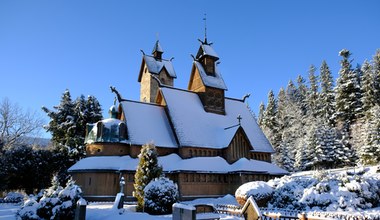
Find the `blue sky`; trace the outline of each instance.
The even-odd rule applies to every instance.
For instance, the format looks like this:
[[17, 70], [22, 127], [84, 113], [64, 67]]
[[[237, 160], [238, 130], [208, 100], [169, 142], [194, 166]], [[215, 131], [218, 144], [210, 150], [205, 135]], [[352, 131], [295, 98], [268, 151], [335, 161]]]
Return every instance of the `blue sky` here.
[[204, 37], [204, 27], [203, 16], [207, 14], [207, 34], [220, 58], [220, 69], [228, 88], [227, 96], [239, 98], [248, 92], [252, 94], [248, 102], [256, 113], [261, 100], [266, 102], [268, 90], [273, 89], [276, 94], [281, 86], [286, 86], [288, 81], [295, 78], [300, 74], [306, 78], [309, 65], [314, 64], [319, 68], [321, 61], [325, 59], [336, 77], [339, 69], [339, 51], [344, 48], [351, 50], [354, 65], [372, 57], [380, 45], [380, 0], [314, 0], [218, 1], [214, 0], [176, 1], [172, 0], [158, 1], [148, 1], [50, 0], [23, 1], [15, 0], [0, 0], [0, 99], [7, 97], [25, 109], [35, 110], [42, 113], [41, 106], [51, 107], [59, 103], [60, 98], [65, 89], [69, 89], [74, 99], [81, 94], [97, 96], [106, 112], [113, 101], [114, 95], [110, 92], [109, 85], [115, 86], [126, 99], [139, 100], [139, 85], [137, 79], [142, 57], [140, 48], [149, 54], [158, 38], [164, 50], [164, 58], [176, 57], [173, 62], [178, 77], [175, 82], [176, 87], [187, 88], [192, 62], [190, 55], [197, 52], [199, 45], [198, 39]]

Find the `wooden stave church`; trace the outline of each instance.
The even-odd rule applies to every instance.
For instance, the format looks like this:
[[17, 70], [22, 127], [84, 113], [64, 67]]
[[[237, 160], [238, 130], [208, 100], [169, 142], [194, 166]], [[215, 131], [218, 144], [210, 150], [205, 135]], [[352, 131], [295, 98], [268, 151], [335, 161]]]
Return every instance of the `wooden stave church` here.
[[158, 40], [154, 46], [152, 55], [143, 54], [138, 80], [140, 84], [140, 101], [136, 101], [123, 99], [117, 91], [113, 89], [118, 97], [119, 104], [110, 108], [110, 118], [88, 126], [86, 138], [86, 147], [87, 157], [79, 161], [68, 170], [84, 193], [84, 197], [90, 200], [112, 200], [120, 190], [119, 179], [124, 176], [126, 184], [123, 190], [127, 199], [132, 199], [134, 176], [140, 151], [142, 145], [151, 142], [155, 144], [159, 155], [159, 161], [162, 165], [165, 175], [178, 184], [181, 200], [203, 197], [217, 197], [234, 193], [239, 186], [247, 182], [257, 180], [267, 180], [288, 174], [288, 172], [271, 163], [271, 154], [275, 152], [269, 142], [257, 124], [249, 109], [243, 100], [225, 97], [226, 85], [217, 67], [218, 56], [205, 37], [201, 43], [197, 54], [194, 58], [187, 90], [172, 87], [176, 76], [172, 62], [162, 58], [163, 51]]

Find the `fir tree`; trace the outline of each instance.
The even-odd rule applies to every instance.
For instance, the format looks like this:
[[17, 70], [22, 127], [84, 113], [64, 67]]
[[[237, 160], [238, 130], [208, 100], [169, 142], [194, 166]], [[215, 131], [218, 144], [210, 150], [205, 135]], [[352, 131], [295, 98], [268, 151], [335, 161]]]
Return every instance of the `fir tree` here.
[[100, 105], [94, 96], [89, 96], [88, 100], [82, 95], [73, 102], [69, 90], [66, 90], [63, 94], [59, 105], [54, 107], [53, 111], [45, 107], [43, 109], [51, 119], [48, 125], [44, 128], [51, 133], [53, 143], [60, 148], [66, 148], [61, 150], [67, 152], [72, 160], [76, 161], [85, 155], [84, 140], [86, 129], [86, 123], [94, 123], [102, 119]]
[[321, 117], [324, 123], [326, 123], [331, 126], [335, 126], [335, 95], [333, 90], [334, 86], [333, 78], [330, 70], [326, 62], [327, 61], [323, 61], [321, 66], [320, 69], [321, 85], [320, 83], [321, 90], [320, 99], [320, 103], [322, 103], [319, 114]]
[[151, 181], [161, 176], [162, 172], [162, 167], [158, 163], [158, 156], [156, 148], [154, 144], [150, 143], [142, 146], [140, 154], [138, 155], [139, 161], [138, 167], [137, 167], [135, 175], [134, 191], [133, 194], [135, 198], [136, 196], [137, 202], [137, 210], [142, 212], [144, 205], [144, 189], [147, 184]]
[[263, 102], [260, 103], [258, 118], [258, 124], [261, 128], [263, 125], [263, 119], [265, 110], [265, 106]]
[[271, 90], [268, 94], [268, 101], [267, 106], [263, 114], [262, 123], [262, 127], [263, 131], [268, 138], [272, 145], [274, 146], [276, 145], [274, 136], [277, 132], [277, 124], [276, 117], [277, 105], [275, 97], [273, 91]]
[[315, 75], [316, 69], [314, 65], [311, 65], [309, 69], [309, 77], [310, 89], [307, 98], [307, 100], [310, 112], [310, 115], [315, 118], [317, 117], [317, 113], [319, 112], [319, 107], [318, 100], [319, 102], [318, 84], [317, 85], [318, 77]]
[[362, 67], [363, 77], [362, 82], [362, 86], [363, 96], [362, 94], [363, 111], [364, 115], [368, 118], [370, 116], [370, 112], [369, 112], [375, 104], [374, 82], [372, 68], [369, 62], [366, 60], [363, 65]]
[[374, 93], [375, 99], [377, 104], [380, 105], [380, 49], [378, 49], [376, 53], [373, 57], [372, 64], [373, 68], [374, 80]]
[[[307, 97], [308, 89], [306, 85], [305, 84], [305, 80], [300, 74], [297, 78], [297, 81], [298, 87], [296, 90], [296, 100], [298, 104], [299, 104], [303, 115], [306, 115], [308, 110], [307, 103]], [[292, 84], [291, 82], [290, 87], [293, 89], [291, 85]]]
[[348, 50], [344, 49], [338, 54], [343, 58], [341, 62], [341, 68], [339, 71], [339, 76], [337, 81], [336, 92], [336, 106], [337, 116], [339, 120], [343, 125], [345, 129], [349, 132], [351, 122], [353, 122], [356, 118], [356, 114], [358, 110], [359, 103], [358, 96], [358, 91], [359, 87], [356, 75], [351, 66], [351, 62], [349, 58], [351, 54]]
[[377, 104], [376, 106], [372, 107], [368, 113], [367, 118], [367, 120], [365, 126], [365, 134], [364, 136], [365, 140], [365, 144], [360, 148], [358, 153], [360, 162], [365, 165], [370, 164], [375, 164], [379, 162], [380, 162], [380, 108]]

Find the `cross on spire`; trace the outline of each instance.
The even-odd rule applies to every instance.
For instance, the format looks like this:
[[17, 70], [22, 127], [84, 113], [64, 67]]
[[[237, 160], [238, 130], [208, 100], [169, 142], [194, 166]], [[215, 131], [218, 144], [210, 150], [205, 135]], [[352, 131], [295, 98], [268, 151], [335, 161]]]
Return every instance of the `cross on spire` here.
[[204, 43], [207, 44], [207, 15], [205, 12], [204, 16], [203, 21], [204, 19], [204, 32], [205, 38], [204, 39]]

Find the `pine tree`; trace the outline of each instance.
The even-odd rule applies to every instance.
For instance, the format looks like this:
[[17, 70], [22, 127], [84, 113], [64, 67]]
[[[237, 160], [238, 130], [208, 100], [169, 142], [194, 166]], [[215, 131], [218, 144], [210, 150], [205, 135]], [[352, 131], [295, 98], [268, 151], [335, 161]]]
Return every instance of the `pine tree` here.
[[324, 103], [321, 105], [320, 112], [317, 114], [320, 115], [324, 123], [326, 123], [334, 128], [335, 124], [335, 96], [333, 88], [334, 88], [334, 83], [332, 75], [330, 70], [326, 62], [327, 61], [323, 61], [321, 66], [320, 69], [321, 85], [320, 83], [321, 90], [320, 99], [320, 103]]
[[370, 116], [370, 112], [369, 112], [375, 104], [374, 82], [373, 71], [372, 73], [372, 68], [369, 62], [366, 60], [363, 65], [362, 67], [363, 77], [362, 82], [362, 86], [363, 96], [362, 94], [363, 111], [364, 115], [368, 118]]
[[308, 93], [307, 100], [310, 112], [310, 115], [315, 118], [317, 117], [317, 113], [319, 112], [319, 105], [318, 100], [319, 102], [318, 84], [317, 85], [318, 77], [315, 75], [316, 69], [314, 65], [311, 65], [309, 69], [309, 77], [310, 89]]
[[358, 98], [359, 88], [356, 75], [351, 66], [351, 61], [348, 60], [351, 54], [348, 50], [344, 49], [338, 54], [343, 58], [341, 62], [341, 68], [339, 71], [339, 76], [337, 81], [336, 92], [336, 108], [338, 120], [342, 123], [345, 129], [349, 132], [351, 122], [353, 122], [356, 118], [356, 114], [358, 111], [358, 106], [360, 106]]
[[258, 118], [258, 124], [261, 128], [263, 125], [263, 119], [265, 110], [265, 106], [263, 102], [260, 103]]
[[365, 132], [364, 136], [365, 140], [365, 144], [360, 148], [358, 153], [360, 162], [365, 165], [370, 164], [375, 164], [379, 162], [380, 162], [380, 108], [377, 104], [375, 106], [371, 108], [369, 112], [368, 111], [367, 120], [365, 126]]
[[67, 131], [71, 129], [74, 125], [75, 121], [74, 104], [71, 97], [69, 90], [65, 90], [61, 98], [60, 104], [58, 106], [54, 106], [55, 111], [50, 110], [45, 107], [42, 108], [47, 114], [51, 119], [48, 125], [44, 126], [47, 131], [52, 133], [52, 141], [59, 144], [64, 145], [67, 143]]
[[[306, 115], [308, 110], [307, 101], [306, 102], [307, 98], [308, 89], [306, 85], [305, 84], [305, 80], [300, 74], [297, 78], [297, 82], [298, 86], [296, 89], [296, 101], [300, 107], [303, 115]], [[289, 87], [287, 88], [292, 87], [292, 82]]]
[[135, 175], [134, 191], [133, 194], [135, 198], [136, 196], [137, 202], [137, 210], [142, 212], [144, 205], [144, 189], [147, 184], [151, 181], [161, 176], [162, 172], [162, 167], [158, 163], [158, 154], [155, 145], [151, 143], [142, 146], [140, 154], [138, 155], [139, 161], [138, 167], [137, 167]]
[[85, 155], [84, 140], [86, 129], [86, 123], [94, 123], [102, 119], [100, 105], [94, 96], [89, 96], [87, 101], [83, 95], [82, 95], [73, 102], [69, 90], [66, 90], [63, 94], [59, 105], [54, 107], [53, 111], [45, 107], [43, 109], [51, 119], [49, 124], [44, 128], [52, 134], [52, 141], [60, 148], [64, 148], [60, 151], [66, 151], [72, 160], [76, 161]]
[[373, 68], [374, 80], [374, 93], [375, 99], [377, 104], [380, 105], [380, 49], [378, 49], [376, 53], [373, 57], [372, 64]]
[[263, 114], [262, 123], [262, 127], [263, 131], [268, 138], [272, 145], [274, 146], [276, 145], [275, 140], [275, 136], [274, 136], [277, 132], [277, 128], [278, 128], [276, 119], [277, 103], [274, 94], [272, 90], [268, 93], [268, 101], [267, 106]]

